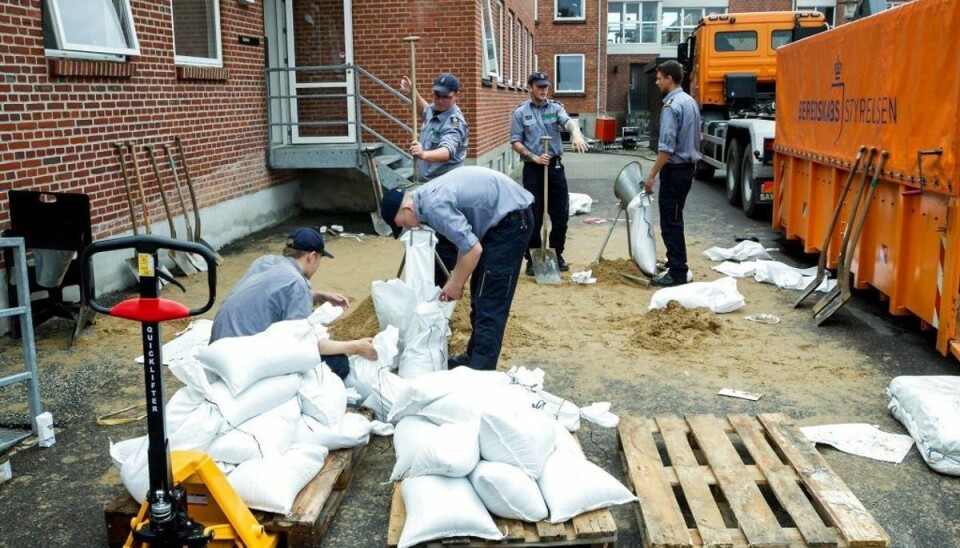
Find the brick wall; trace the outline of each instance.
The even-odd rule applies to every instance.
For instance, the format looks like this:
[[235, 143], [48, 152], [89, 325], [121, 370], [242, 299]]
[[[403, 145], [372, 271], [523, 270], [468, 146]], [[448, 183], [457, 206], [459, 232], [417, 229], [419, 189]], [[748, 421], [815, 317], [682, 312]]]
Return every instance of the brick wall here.
[[[263, 36], [262, 4], [243, 8], [235, 2], [221, 2], [223, 69], [178, 69], [174, 62], [171, 3], [146, 0], [130, 0], [142, 54], [122, 63], [80, 61], [56, 62], [44, 57], [40, 0], [3, 0], [0, 7], [0, 153], [0, 226], [8, 227], [8, 205], [2, 192], [13, 188], [57, 192], [87, 193], [91, 198], [95, 240], [129, 230], [128, 215], [119, 163], [113, 143], [119, 140], [172, 143], [174, 135], [182, 136], [202, 207], [244, 195], [287, 181], [289, 173], [267, 171], [264, 159], [267, 139], [262, 46], [240, 46], [237, 35]], [[158, 194], [153, 190], [149, 203], [151, 219], [162, 219], [163, 212]], [[142, 154], [140, 163], [149, 189], [154, 190], [153, 177]]]
[[539, 69], [551, 75], [551, 84], [556, 84], [555, 55], [562, 54], [584, 54], [584, 93], [560, 93], [554, 89], [552, 94], [555, 99], [562, 102], [569, 113], [596, 113], [598, 102], [597, 64], [600, 63], [599, 108], [601, 112], [605, 111], [607, 86], [603, 85], [603, 79], [609, 77], [607, 65], [605, 30], [601, 28], [602, 38], [599, 49], [597, 44], [598, 32], [598, 1], [601, 9], [600, 20], [605, 24], [607, 7], [606, 0], [580, 0], [584, 3], [585, 19], [576, 21], [554, 21], [554, 0], [536, 0], [538, 4], [538, 15], [535, 51], [538, 55]]
[[764, 11], [791, 11], [793, 7], [793, 0], [729, 0], [727, 12], [730, 13], [757, 12]]
[[[644, 66], [654, 59], [657, 55], [610, 55], [607, 60], [607, 72], [606, 76], [607, 96], [606, 109], [611, 112], [625, 112], [627, 108], [627, 94], [631, 87], [631, 66], [636, 65]], [[645, 85], [642, 80], [638, 85]]]

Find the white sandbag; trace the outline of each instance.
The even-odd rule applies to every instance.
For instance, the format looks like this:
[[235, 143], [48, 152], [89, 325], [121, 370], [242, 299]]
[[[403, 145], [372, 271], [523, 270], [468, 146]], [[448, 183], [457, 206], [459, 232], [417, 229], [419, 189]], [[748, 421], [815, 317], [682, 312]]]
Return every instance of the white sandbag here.
[[328, 302], [326, 302], [314, 310], [308, 318], [311, 324], [315, 324], [318, 323], [324, 326], [327, 326], [342, 315], [344, 311], [343, 307], [334, 305]]
[[752, 277], [756, 272], [756, 266], [761, 261], [747, 261], [741, 262], [725, 261], [720, 264], [712, 267], [713, 270], [730, 277], [739, 278]]
[[346, 388], [355, 388], [359, 394], [361, 401], [370, 396], [374, 391], [378, 390], [381, 383], [380, 375], [382, 371], [389, 372], [393, 367], [394, 359], [398, 353], [399, 328], [390, 326], [373, 337], [373, 345], [377, 352], [377, 359], [373, 362], [359, 355], [349, 356], [350, 371], [343, 380]]
[[227, 426], [222, 416], [215, 406], [201, 397], [199, 393], [191, 389], [184, 387], [177, 391], [164, 406], [169, 444], [172, 450], [204, 450], [211, 440]]
[[475, 390], [453, 392], [442, 397], [424, 407], [417, 412], [416, 416], [424, 417], [439, 425], [450, 423], [478, 422], [484, 413], [491, 411], [513, 409], [518, 410], [531, 407], [532, 403], [536, 398], [524, 386], [512, 385], [481, 387]]
[[232, 428], [228, 428], [210, 442], [205, 452], [216, 461], [234, 464], [239, 464], [249, 460], [280, 455], [284, 453], [291, 444], [301, 415], [299, 403], [295, 397], [283, 404]]
[[646, 276], [653, 276], [657, 275], [656, 264], [656, 247], [653, 214], [654, 207], [652, 195], [642, 192], [631, 200], [627, 207], [630, 253], [632, 259]]
[[210, 385], [210, 394], [207, 400], [215, 405], [228, 425], [238, 425], [250, 419], [278, 406], [294, 397], [301, 383], [301, 376], [296, 373], [263, 379], [257, 382], [235, 397], [224, 382], [218, 380]]
[[149, 487], [149, 479], [147, 467], [147, 460], [148, 436], [143, 436], [115, 443], [110, 442], [109, 452], [115, 467], [119, 470], [122, 483], [132, 497], [138, 504], [142, 504], [146, 497]]
[[450, 370], [439, 371], [421, 376], [409, 382], [402, 391], [398, 394], [389, 417], [389, 422], [394, 422], [406, 416], [415, 414], [427, 405], [450, 393], [484, 391], [492, 387], [509, 385], [512, 379], [504, 373], [493, 371], [478, 371], [465, 366], [461, 366]]
[[404, 379], [384, 368], [379, 371], [378, 380], [376, 385], [367, 398], [361, 403], [361, 407], [368, 409], [374, 412], [377, 419], [383, 421], [387, 421], [392, 410], [397, 397], [405, 388], [408, 381]]
[[319, 366], [301, 375], [301, 381], [297, 394], [303, 414], [310, 416], [328, 427], [335, 428], [343, 420], [347, 403], [346, 389], [342, 380], [338, 375], [334, 374], [326, 364], [321, 363]]
[[593, 200], [588, 194], [572, 193], [569, 193], [569, 216], [572, 216], [580, 214], [587, 214], [591, 211]]
[[654, 292], [648, 309], [665, 308], [670, 301], [676, 301], [686, 308], [708, 308], [716, 313], [727, 313], [737, 310], [745, 305], [745, 298], [737, 291], [737, 280], [728, 276], [712, 282], [696, 282], [678, 286], [664, 288]]
[[511, 379], [512, 383], [520, 385], [532, 391], [542, 391], [544, 386], [545, 373], [542, 369], [538, 367], [531, 370], [524, 366], [512, 366], [506, 373]]
[[447, 342], [450, 334], [449, 323], [439, 302], [435, 300], [428, 302], [421, 302], [415, 308], [404, 338], [403, 350], [400, 356], [399, 365], [399, 375], [404, 378], [413, 379], [425, 374], [447, 369]]
[[284, 454], [260, 459], [250, 460], [238, 465], [226, 478], [248, 508], [288, 515], [298, 493], [308, 483], [321, 471], [328, 453], [328, 448], [314, 445], [291, 445]]
[[[175, 334], [175, 338], [162, 346], [161, 352], [163, 364], [169, 364], [180, 359], [192, 359], [200, 350], [208, 345], [212, 330], [213, 321], [209, 319], [199, 319], [193, 321], [182, 331]], [[143, 363], [143, 354], [134, 359], [138, 363]]]
[[416, 302], [424, 302], [437, 294], [435, 279], [436, 250], [437, 238], [434, 230], [426, 226], [421, 226], [420, 228], [405, 231], [400, 238], [405, 247], [403, 281], [413, 292]]
[[263, 332], [245, 337], [231, 337], [217, 340], [199, 352], [197, 358], [204, 368], [220, 377], [235, 396], [262, 379], [292, 373], [301, 373], [313, 368], [319, 363], [318, 337], [326, 338], [326, 330], [321, 324], [312, 325], [306, 320], [292, 320], [274, 323]]
[[561, 423], [555, 421], [555, 452], [560, 452], [570, 454], [575, 456], [584, 457], [583, 451], [574, 434], [570, 433]]
[[575, 403], [571, 401], [552, 394], [543, 390], [529, 394], [532, 407], [539, 409], [559, 422], [570, 432], [578, 431], [580, 427], [581, 410]]
[[615, 428], [619, 423], [619, 417], [611, 412], [610, 413], [611, 402], [596, 402], [585, 407], [581, 408], [581, 416], [587, 421], [602, 427], [609, 428]]
[[336, 427], [332, 428], [323, 424], [308, 415], [301, 415], [293, 440], [294, 444], [307, 444], [320, 445], [326, 447], [331, 451], [341, 449], [357, 447], [368, 443], [373, 424], [365, 417], [357, 413], [347, 413]]
[[535, 480], [540, 476], [546, 461], [554, 451], [556, 432], [553, 419], [538, 410], [530, 409], [491, 412], [484, 414], [480, 422], [479, 437], [480, 455], [485, 461], [502, 462], [516, 466]]
[[960, 376], [899, 376], [892, 380], [887, 390], [889, 410], [907, 429], [923, 458], [931, 468], [941, 473], [960, 477]]
[[474, 537], [491, 540], [501, 540], [503, 536], [467, 478], [451, 478], [435, 476], [424, 476], [404, 480], [400, 487], [406, 512], [406, 516], [398, 548], [407, 548], [430, 540], [451, 537]]
[[804, 269], [793, 267], [777, 261], [757, 261], [755, 268], [754, 278], [757, 282], [766, 283], [770, 283], [782, 289], [803, 290], [816, 277], [817, 267], [812, 267]]
[[554, 452], [545, 464], [542, 475], [537, 481], [544, 499], [550, 512], [550, 523], [562, 523], [584, 512], [635, 501], [636, 497], [616, 479], [601, 468], [584, 458], [575, 456], [567, 452]]
[[772, 258], [762, 244], [749, 240], [745, 240], [730, 248], [711, 247], [702, 253], [710, 259], [715, 261], [732, 260], [741, 262], [751, 260], [772, 260]]
[[480, 460], [477, 423], [461, 423], [438, 426], [426, 419], [414, 416], [405, 418], [397, 424], [394, 434], [394, 447], [397, 458], [390, 480], [395, 481], [405, 478], [433, 475], [452, 477], [463, 477], [469, 474]]
[[380, 281], [373, 281], [371, 288], [371, 295], [381, 330], [386, 330], [390, 325], [399, 330], [400, 335], [405, 334], [414, 309], [418, 301], [414, 290], [403, 281], [399, 279], [392, 279], [386, 282]]
[[509, 519], [517, 519], [530, 522], [536, 522], [547, 518], [548, 510], [536, 482], [519, 468], [508, 464], [481, 460], [469, 476], [469, 480], [489, 512], [497, 516]]

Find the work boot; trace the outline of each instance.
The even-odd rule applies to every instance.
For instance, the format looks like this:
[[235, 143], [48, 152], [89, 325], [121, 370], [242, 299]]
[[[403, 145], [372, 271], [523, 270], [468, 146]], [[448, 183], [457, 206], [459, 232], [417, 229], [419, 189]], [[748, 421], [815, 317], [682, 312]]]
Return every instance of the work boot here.
[[532, 260], [528, 260], [526, 265], [525, 274], [528, 276], [534, 276], [535, 274], [533, 265]]
[[453, 369], [460, 366], [468, 366], [470, 362], [469, 356], [465, 353], [461, 353], [448, 358], [448, 369]]
[[670, 271], [666, 271], [661, 275], [652, 279], [650, 283], [655, 286], [664, 287], [676, 286], [686, 284], [687, 282], [686, 278], [681, 279], [673, 277]]
[[558, 269], [562, 272], [566, 272], [570, 270], [570, 267], [564, 259], [562, 255], [558, 253], [557, 255]]

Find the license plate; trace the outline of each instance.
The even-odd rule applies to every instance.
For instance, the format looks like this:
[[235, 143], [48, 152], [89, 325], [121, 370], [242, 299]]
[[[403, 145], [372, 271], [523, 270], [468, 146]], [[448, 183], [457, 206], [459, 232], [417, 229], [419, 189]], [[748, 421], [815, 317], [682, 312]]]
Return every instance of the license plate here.
[[774, 193], [774, 181], [763, 181], [761, 184], [760, 201], [765, 202], [769, 202], [773, 201]]

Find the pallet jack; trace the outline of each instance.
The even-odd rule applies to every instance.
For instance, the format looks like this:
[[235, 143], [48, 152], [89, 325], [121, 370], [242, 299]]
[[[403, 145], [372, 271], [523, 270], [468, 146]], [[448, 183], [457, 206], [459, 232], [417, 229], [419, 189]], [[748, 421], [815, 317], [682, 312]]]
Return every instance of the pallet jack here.
[[[84, 249], [81, 256], [82, 296], [84, 304], [100, 313], [142, 323], [142, 330], [147, 411], [149, 490], [137, 515], [131, 521], [131, 532], [124, 546], [180, 547], [225, 546], [241, 546], [271, 548], [279, 544], [279, 536], [268, 534], [233, 489], [222, 472], [208, 455], [195, 451], [170, 451], [165, 422], [160, 327], [161, 322], [199, 315], [209, 310], [215, 301], [216, 287], [216, 260], [212, 251], [200, 244], [152, 236], [134, 236], [111, 239], [93, 243]], [[180, 251], [201, 256], [207, 265], [208, 301], [201, 307], [191, 309], [176, 301], [159, 297], [159, 279], [169, 276], [159, 269], [158, 250]], [[139, 297], [125, 300], [109, 308], [97, 303], [91, 275], [91, 259], [100, 252], [135, 249], [139, 276]], [[167, 279], [182, 288], [175, 280]]]

